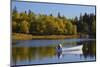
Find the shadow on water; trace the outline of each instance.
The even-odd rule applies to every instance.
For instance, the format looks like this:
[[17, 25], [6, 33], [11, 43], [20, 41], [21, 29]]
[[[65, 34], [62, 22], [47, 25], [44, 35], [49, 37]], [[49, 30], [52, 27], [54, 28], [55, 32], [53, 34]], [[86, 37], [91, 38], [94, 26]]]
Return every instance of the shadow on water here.
[[[51, 58], [55, 56], [59, 57], [57, 58], [60, 59], [61, 54], [62, 56], [62, 51], [61, 53], [57, 53], [56, 49], [55, 48], [57, 47], [53, 46], [49, 47], [51, 46], [43, 46], [41, 47], [12, 47], [12, 65], [21, 65], [19, 64], [24, 65], [19, 62], [21, 62], [25, 61], [30, 62], [34, 60], [35, 60], [39, 59], [37, 60], [43, 59], [48, 57]], [[96, 42], [94, 39], [93, 41], [91, 40], [89, 41], [83, 41], [77, 42], [77, 45], [82, 44], [83, 45], [83, 49], [82, 50], [83, 54], [79, 56], [81, 57], [82, 56], [86, 59], [88, 59], [89, 56], [91, 58], [96, 56]]]

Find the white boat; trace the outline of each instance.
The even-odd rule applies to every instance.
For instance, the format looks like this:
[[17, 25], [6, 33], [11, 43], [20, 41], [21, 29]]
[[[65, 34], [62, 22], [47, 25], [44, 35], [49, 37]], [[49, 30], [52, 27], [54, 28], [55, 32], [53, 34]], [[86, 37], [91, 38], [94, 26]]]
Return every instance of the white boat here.
[[63, 54], [64, 55], [72, 54], [76, 55], [79, 54], [77, 55], [82, 54], [83, 54], [82, 47], [83, 49], [83, 45], [78, 45], [80, 46], [76, 46], [67, 48], [62, 47], [62, 48], [58, 50], [57, 48], [58, 57], [61, 58]]
[[62, 51], [75, 51], [82, 50], [83, 46], [84, 45], [80, 45], [78, 46], [71, 47], [67, 48], [62, 48]]
[[73, 51], [75, 50], [71, 51], [62, 51], [62, 54], [83, 54], [83, 51], [81, 50]]

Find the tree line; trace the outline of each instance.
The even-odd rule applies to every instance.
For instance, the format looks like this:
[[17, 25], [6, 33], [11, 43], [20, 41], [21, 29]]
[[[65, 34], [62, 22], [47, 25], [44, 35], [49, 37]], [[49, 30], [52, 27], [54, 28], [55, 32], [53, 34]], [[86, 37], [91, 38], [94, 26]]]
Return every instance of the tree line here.
[[61, 35], [59, 34], [66, 35], [77, 34], [82, 33], [91, 34], [95, 34], [96, 30], [95, 27], [96, 29], [96, 15], [92, 14], [88, 14], [86, 13], [83, 15], [80, 14], [80, 15], [79, 19], [76, 15], [76, 17], [72, 19], [68, 19], [64, 16], [61, 16], [59, 12], [57, 17], [56, 17], [51, 14], [50, 15], [40, 14], [36, 14], [30, 10], [28, 12], [26, 11], [22, 12], [18, 12], [16, 6], [12, 11], [12, 32], [15, 33], [22, 33], [26, 34], [41, 35]]
[[78, 21], [76, 17], [76, 19], [77, 25], [76, 23], [77, 27], [77, 32], [81, 33], [80, 34], [84, 33], [82, 34], [87, 34], [91, 37], [96, 37], [96, 15], [92, 14], [93, 13], [89, 14], [85, 13], [82, 17], [81, 13]]

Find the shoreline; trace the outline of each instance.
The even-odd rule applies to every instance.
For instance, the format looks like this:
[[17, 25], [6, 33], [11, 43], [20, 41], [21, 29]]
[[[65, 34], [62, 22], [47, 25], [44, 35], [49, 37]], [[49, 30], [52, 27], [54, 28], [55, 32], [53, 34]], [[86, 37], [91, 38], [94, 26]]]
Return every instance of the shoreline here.
[[34, 35], [28, 34], [16, 33], [12, 33], [12, 40], [28, 40], [41, 39], [59, 39], [72, 38], [77, 38], [81, 36], [79, 35]]

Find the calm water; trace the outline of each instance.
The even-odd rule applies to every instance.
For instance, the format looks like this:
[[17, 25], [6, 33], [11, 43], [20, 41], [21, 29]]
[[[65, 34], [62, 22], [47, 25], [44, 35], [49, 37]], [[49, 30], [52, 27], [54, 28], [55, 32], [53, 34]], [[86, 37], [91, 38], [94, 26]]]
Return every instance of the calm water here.
[[[34, 40], [16, 41], [16, 43], [13, 43], [12, 50], [12, 65], [22, 65], [37, 64], [41, 64], [54, 63], [71, 62], [86, 61], [95, 61], [96, 59], [96, 43], [95, 39], [81, 39], [73, 38], [75, 39], [71, 39], [57, 40]], [[58, 44], [62, 44], [63, 47], [66, 48], [79, 45], [83, 45], [83, 49], [79, 51], [75, 52], [73, 51], [72, 53], [72, 51], [68, 53], [64, 52], [60, 53], [57, 52], [56, 47]]]

